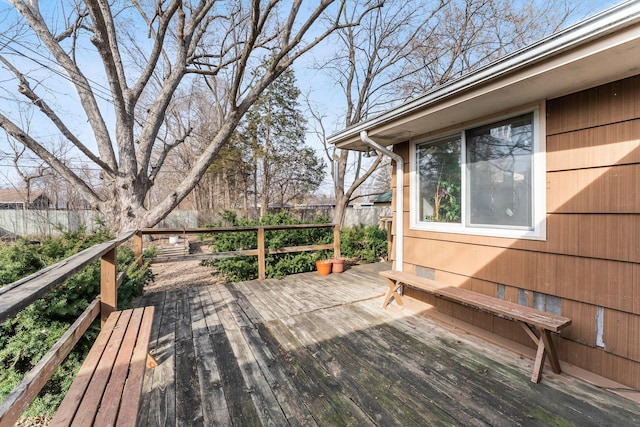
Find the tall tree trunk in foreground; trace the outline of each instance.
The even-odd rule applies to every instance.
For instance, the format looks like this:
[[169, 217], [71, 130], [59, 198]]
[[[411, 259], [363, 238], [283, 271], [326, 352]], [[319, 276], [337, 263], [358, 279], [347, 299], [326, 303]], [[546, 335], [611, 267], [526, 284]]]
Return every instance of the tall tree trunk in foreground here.
[[[189, 194], [232, 135], [243, 116], [264, 90], [297, 59], [337, 29], [356, 24], [362, 17], [346, 22], [342, 13], [346, 0], [328, 0], [302, 7], [302, 0], [259, 2], [223, 2], [212, 0], [173, 0], [141, 2], [77, 1], [69, 8], [68, 1], [49, 2], [42, 10], [37, 1], [8, 0], [9, 5], [2, 6], [7, 25], [14, 18], [13, 26], [2, 35], [3, 47], [0, 58], [3, 69], [3, 87], [16, 87], [14, 97], [0, 106], [0, 125], [11, 138], [27, 147], [67, 181], [116, 228], [121, 230], [156, 225]], [[217, 112], [219, 126], [208, 138], [208, 143], [192, 162], [193, 166], [163, 198], [152, 205], [146, 205], [147, 196], [162, 171], [169, 153], [193, 136], [193, 125], [175, 129], [174, 115], [168, 114], [176, 105], [176, 93], [189, 93], [189, 87], [204, 84], [212, 90], [212, 109]], [[99, 170], [100, 187], [76, 173], [76, 164], [59, 159], [52, 152], [50, 141], [57, 138], [71, 146], [82, 163]], [[39, 126], [28, 129], [16, 114], [27, 101]], [[271, 59], [259, 78], [254, 71], [268, 51]], [[196, 123], [188, 109], [179, 111], [188, 123]], [[362, 11], [365, 15], [379, 6], [372, 3]]]

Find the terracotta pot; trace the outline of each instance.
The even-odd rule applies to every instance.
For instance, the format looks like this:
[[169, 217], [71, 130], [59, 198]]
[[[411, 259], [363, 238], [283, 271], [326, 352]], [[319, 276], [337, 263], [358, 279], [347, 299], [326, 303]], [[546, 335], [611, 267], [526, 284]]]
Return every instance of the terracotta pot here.
[[332, 268], [332, 264], [331, 260], [320, 260], [316, 261], [316, 267], [319, 275], [324, 276], [329, 275], [331, 272]]
[[343, 258], [333, 258], [331, 259], [332, 263], [332, 272], [337, 273], [341, 273], [344, 271], [344, 267], [345, 259]]

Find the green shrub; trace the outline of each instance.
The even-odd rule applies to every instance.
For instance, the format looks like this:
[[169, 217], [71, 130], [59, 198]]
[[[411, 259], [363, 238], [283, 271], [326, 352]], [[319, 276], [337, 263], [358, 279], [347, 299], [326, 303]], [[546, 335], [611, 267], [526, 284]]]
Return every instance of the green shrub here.
[[387, 256], [387, 236], [386, 231], [374, 226], [365, 226], [360, 225], [341, 230], [341, 255], [348, 258], [357, 258], [361, 262], [369, 263], [378, 261]]
[[[100, 293], [100, 261], [98, 260], [73, 276], [62, 285], [24, 309], [13, 318], [0, 325], [0, 402], [14, 388], [28, 371], [39, 361], [89, 304]], [[83, 231], [63, 234], [59, 237], [43, 239], [39, 244], [32, 244], [24, 240], [0, 247], [0, 287], [6, 285], [96, 244], [113, 239], [112, 232], [103, 227], [90, 235]], [[100, 328], [97, 321], [76, 345], [66, 360], [57, 370], [28, 410], [26, 415], [48, 415], [54, 413], [96, 337]], [[118, 308], [127, 308], [134, 297], [140, 294], [144, 284], [154, 279], [146, 263], [142, 268], [129, 271], [118, 291]], [[134, 259], [133, 251], [124, 245], [118, 248], [118, 265], [123, 268], [128, 266]]]
[[[331, 251], [318, 251], [310, 253], [305, 252], [278, 254], [270, 254], [266, 256], [266, 277], [271, 278], [280, 278], [290, 274], [311, 271], [315, 268], [315, 260], [330, 256]], [[309, 228], [311, 229], [277, 230], [265, 231], [265, 248], [270, 249], [332, 243], [332, 228]], [[213, 266], [228, 279], [232, 281], [238, 281], [254, 279], [258, 277], [258, 261], [256, 256], [240, 256], [232, 258], [202, 261], [203, 265]], [[257, 248], [257, 234], [254, 230], [249, 232], [214, 233], [205, 237], [212, 240], [211, 248], [215, 252], [222, 252]], [[248, 226], [292, 225], [304, 223], [293, 218], [286, 212], [265, 215], [260, 221], [254, 221], [240, 218], [233, 212], [227, 211], [222, 214], [222, 221], [212, 225], [212, 227], [231, 226], [239, 227]], [[316, 224], [329, 224], [330, 220], [324, 217], [319, 217], [310, 222]]]
[[[362, 262], [375, 262], [387, 256], [387, 236], [385, 231], [374, 226], [368, 227], [358, 226], [341, 230], [341, 253], [343, 257], [356, 258]], [[266, 277], [271, 278], [280, 278], [287, 275], [311, 271], [315, 270], [315, 260], [332, 257], [332, 251], [325, 250], [313, 252], [303, 252], [266, 255]], [[331, 243], [333, 239], [331, 228], [311, 228], [296, 230], [281, 230], [265, 231], [265, 248], [270, 249]], [[258, 277], [258, 262], [256, 256], [241, 256], [227, 259], [202, 261], [203, 265], [213, 266], [228, 279], [232, 281], [240, 281], [254, 279]], [[240, 232], [212, 234], [205, 237], [212, 239], [212, 250], [217, 253], [245, 249], [255, 249], [257, 245], [257, 232]], [[251, 221], [240, 218], [233, 212], [224, 212], [221, 222], [213, 225], [217, 227], [226, 226], [240, 227], [244, 226], [301, 224], [285, 212], [267, 215], [260, 221]], [[316, 218], [312, 223], [329, 223], [329, 218]]]
[[267, 260], [266, 272], [267, 277], [281, 278], [287, 275], [313, 271], [315, 268], [315, 261], [321, 258], [327, 258], [326, 250], [315, 254], [307, 252], [302, 252], [286, 254], [279, 256], [273, 256], [268, 262]]

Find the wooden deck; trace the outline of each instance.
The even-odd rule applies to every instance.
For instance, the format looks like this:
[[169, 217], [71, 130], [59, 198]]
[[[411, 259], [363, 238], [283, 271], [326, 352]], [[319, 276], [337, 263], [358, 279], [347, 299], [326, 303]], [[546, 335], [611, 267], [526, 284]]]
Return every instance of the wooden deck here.
[[161, 365], [146, 372], [139, 426], [211, 426], [224, 425], [247, 426], [274, 425], [365, 426], [512, 425], [613, 426], [640, 425], [640, 407], [632, 402], [566, 375], [545, 374], [540, 384], [530, 383], [532, 361], [474, 336], [457, 331], [425, 316], [413, 315], [405, 309], [380, 310], [386, 285], [376, 272], [390, 267], [386, 263], [351, 268], [344, 273], [321, 277], [314, 273], [290, 276], [282, 280], [257, 281], [153, 293], [146, 296], [140, 304], [157, 306], [152, 333], [151, 352]]

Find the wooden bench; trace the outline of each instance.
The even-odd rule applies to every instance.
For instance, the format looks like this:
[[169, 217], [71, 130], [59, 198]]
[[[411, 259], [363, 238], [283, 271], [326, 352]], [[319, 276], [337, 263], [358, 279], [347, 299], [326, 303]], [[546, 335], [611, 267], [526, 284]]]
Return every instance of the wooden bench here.
[[112, 312], [108, 318], [53, 419], [51, 426], [113, 426], [117, 425], [128, 426], [135, 426], [141, 397], [145, 366], [153, 367], [157, 365], [148, 353], [149, 342], [154, 310], [153, 306]]
[[378, 273], [387, 279], [389, 288], [385, 296], [382, 307], [385, 308], [393, 298], [399, 305], [403, 305], [402, 296], [397, 292], [401, 286], [406, 285], [422, 290], [430, 294], [485, 312], [504, 318], [517, 321], [536, 345], [537, 351], [531, 380], [537, 384], [540, 380], [547, 355], [554, 373], [561, 374], [561, 369], [550, 333], [557, 333], [571, 324], [571, 319], [489, 296], [461, 288], [451, 286], [411, 274], [391, 270]]

